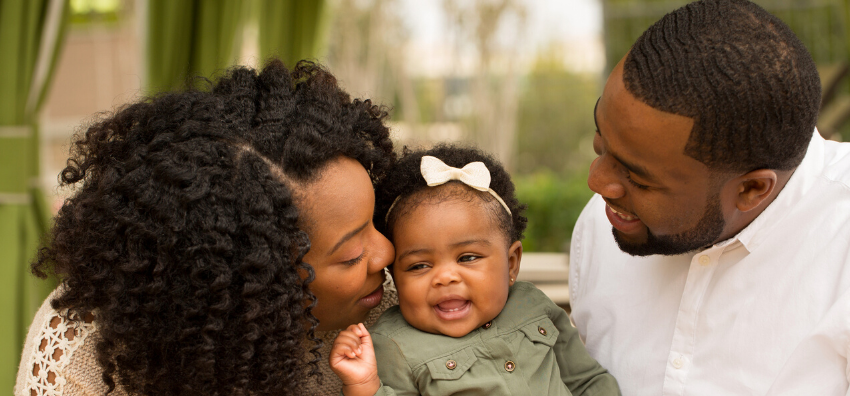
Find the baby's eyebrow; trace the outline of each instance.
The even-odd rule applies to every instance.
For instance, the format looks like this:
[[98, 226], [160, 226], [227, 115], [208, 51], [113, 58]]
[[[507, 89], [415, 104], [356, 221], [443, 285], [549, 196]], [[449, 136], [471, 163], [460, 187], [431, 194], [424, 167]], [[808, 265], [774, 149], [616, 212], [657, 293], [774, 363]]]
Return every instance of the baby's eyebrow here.
[[459, 247], [476, 244], [481, 244], [489, 246], [493, 244], [487, 239], [473, 239], [471, 240], [467, 240], [451, 244], [452, 247]]
[[399, 255], [396, 259], [396, 262], [400, 261], [405, 257], [410, 255], [422, 253], [426, 253], [432, 251], [432, 249], [423, 248], [421, 249], [414, 249], [405, 251]]

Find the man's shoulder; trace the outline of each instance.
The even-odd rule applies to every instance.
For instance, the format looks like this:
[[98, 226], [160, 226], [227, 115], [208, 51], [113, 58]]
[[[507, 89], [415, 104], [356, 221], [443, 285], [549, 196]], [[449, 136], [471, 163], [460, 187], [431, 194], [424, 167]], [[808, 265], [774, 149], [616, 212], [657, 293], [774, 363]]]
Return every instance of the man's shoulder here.
[[823, 176], [827, 179], [834, 182], [842, 184], [845, 188], [850, 188], [850, 142], [841, 143], [827, 140], [824, 144], [824, 167]]

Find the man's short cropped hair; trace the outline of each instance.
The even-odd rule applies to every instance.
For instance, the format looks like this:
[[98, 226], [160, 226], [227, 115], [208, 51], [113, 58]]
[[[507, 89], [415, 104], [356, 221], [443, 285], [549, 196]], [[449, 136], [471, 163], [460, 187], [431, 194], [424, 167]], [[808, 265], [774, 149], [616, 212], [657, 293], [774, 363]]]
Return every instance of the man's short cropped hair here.
[[716, 171], [745, 172], [757, 169], [791, 170], [797, 167], [804, 156], [816, 122], [821, 100], [821, 84], [813, 59], [802, 43], [786, 24], [754, 3], [744, 0], [704, 0], [691, 3], [666, 15], [643, 33], [633, 46], [624, 63], [623, 77], [626, 88], [637, 98], [655, 109], [694, 118], [694, 126], [685, 149], [685, 154], [696, 159]]

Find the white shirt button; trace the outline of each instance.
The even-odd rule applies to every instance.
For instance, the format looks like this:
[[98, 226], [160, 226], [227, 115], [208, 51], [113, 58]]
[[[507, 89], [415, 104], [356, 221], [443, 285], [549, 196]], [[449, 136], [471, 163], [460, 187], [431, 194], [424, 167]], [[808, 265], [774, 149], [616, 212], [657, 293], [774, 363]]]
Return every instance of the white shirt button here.
[[705, 266], [709, 265], [711, 262], [711, 261], [710, 257], [706, 255], [702, 255], [703, 256], [700, 256], [698, 262], [699, 260], [700, 265]]
[[672, 362], [673, 367], [677, 369], [681, 369], [684, 365], [684, 359], [680, 357], [676, 357]]

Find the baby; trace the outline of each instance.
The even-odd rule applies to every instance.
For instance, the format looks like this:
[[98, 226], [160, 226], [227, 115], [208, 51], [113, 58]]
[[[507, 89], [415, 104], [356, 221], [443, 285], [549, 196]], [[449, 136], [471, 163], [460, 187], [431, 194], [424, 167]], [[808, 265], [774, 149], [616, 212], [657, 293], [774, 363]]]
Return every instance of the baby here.
[[522, 254], [521, 238], [526, 225], [522, 212], [526, 208], [517, 201], [509, 175], [495, 160], [478, 150], [451, 146], [440, 146], [424, 152], [407, 152], [377, 189], [375, 222], [395, 245], [396, 255], [391, 272], [398, 290], [399, 305], [387, 310], [369, 332], [362, 324], [352, 325], [338, 336], [329, 357], [332, 369], [343, 380], [343, 395], [404, 394], [444, 395], [457, 393], [491, 395], [620, 395], [616, 380], [587, 353], [566, 313], [530, 283], [516, 281]]

